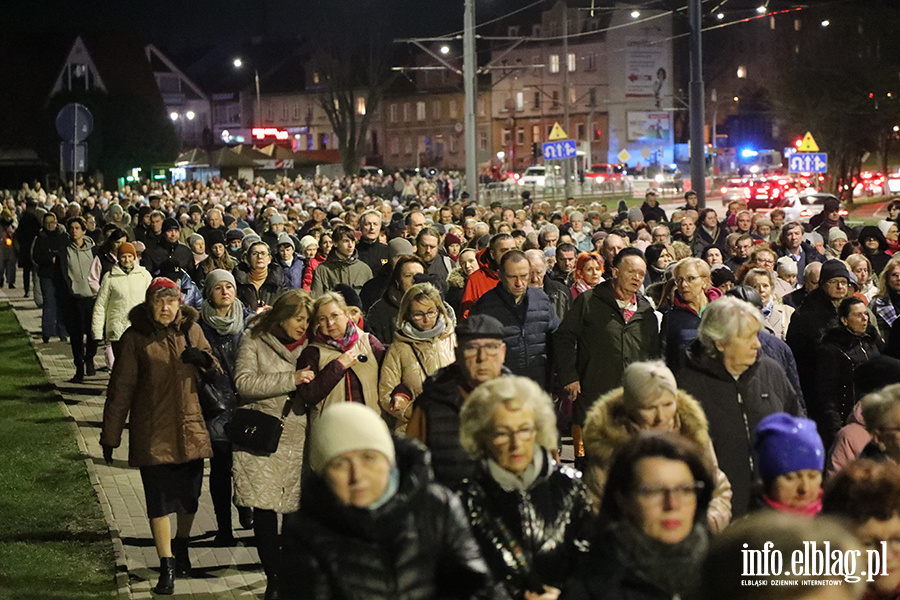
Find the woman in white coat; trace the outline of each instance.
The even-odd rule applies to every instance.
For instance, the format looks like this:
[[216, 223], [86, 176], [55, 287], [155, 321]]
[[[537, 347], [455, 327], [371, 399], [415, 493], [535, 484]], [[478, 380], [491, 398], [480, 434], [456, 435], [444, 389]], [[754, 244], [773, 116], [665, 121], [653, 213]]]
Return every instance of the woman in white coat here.
[[[312, 299], [307, 291], [291, 290], [279, 296], [242, 339], [235, 368], [235, 381], [241, 407], [255, 410], [280, 418], [291, 395], [299, 385], [312, 381], [314, 374], [309, 370], [297, 370], [297, 360], [307, 344], [306, 332], [312, 310]], [[299, 401], [294, 403], [284, 420], [284, 425], [277, 451], [271, 454], [258, 454], [239, 446], [234, 446], [233, 459], [234, 494], [236, 506], [253, 508], [253, 525], [258, 553], [268, 580], [266, 598], [277, 598], [277, 573], [280, 561], [280, 544], [278, 530], [278, 514], [295, 513], [299, 508], [300, 488], [307, 421], [305, 405]]]
[[[92, 314], [92, 333], [96, 341], [110, 341], [114, 357], [120, 337], [130, 325], [129, 314], [132, 309], [143, 302], [152, 278], [147, 269], [137, 263], [137, 253], [132, 243], [124, 242], [117, 248], [117, 264], [102, 278]], [[108, 367], [113, 368], [111, 359]]]

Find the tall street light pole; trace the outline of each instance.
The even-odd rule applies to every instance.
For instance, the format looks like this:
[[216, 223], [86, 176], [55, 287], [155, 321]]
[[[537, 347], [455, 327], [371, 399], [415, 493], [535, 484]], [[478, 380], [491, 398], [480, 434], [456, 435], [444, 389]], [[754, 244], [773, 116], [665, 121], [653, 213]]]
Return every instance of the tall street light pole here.
[[702, 68], [701, 11], [701, 0], [689, 0], [689, 18], [691, 34], [690, 90], [689, 94], [690, 112], [690, 139], [691, 189], [697, 193], [699, 208], [704, 208], [706, 204], [705, 191], [705, 176], [706, 172], [705, 161], [704, 126], [705, 121], [704, 86]]
[[464, 54], [463, 69], [465, 100], [464, 121], [464, 135], [466, 159], [466, 190], [474, 202], [478, 202], [478, 190], [476, 118], [476, 76], [475, 27], [475, 0], [465, 0], [464, 23]]

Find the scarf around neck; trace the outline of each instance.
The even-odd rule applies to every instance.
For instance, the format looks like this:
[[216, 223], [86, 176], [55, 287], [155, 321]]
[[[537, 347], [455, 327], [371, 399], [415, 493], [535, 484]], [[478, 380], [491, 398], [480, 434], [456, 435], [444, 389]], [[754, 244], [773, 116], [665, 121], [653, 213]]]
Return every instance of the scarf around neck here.
[[493, 480], [506, 492], [519, 491], [526, 491], [533, 485], [543, 468], [544, 462], [547, 458], [544, 455], [544, 449], [536, 445], [532, 462], [521, 475], [516, 475], [507, 470], [502, 467], [492, 459], [487, 459], [487, 464], [488, 472]]
[[763, 494], [762, 498], [766, 505], [777, 511], [798, 516], [811, 518], [821, 512], [822, 508], [822, 500], [823, 492], [821, 489], [816, 500], [803, 507], [796, 507], [790, 506], [772, 498], [767, 494]]
[[356, 344], [359, 339], [359, 330], [349, 319], [343, 338], [337, 340], [324, 335], [320, 332], [316, 334], [316, 339], [321, 343], [332, 347], [343, 353], [349, 350]]
[[221, 335], [235, 335], [240, 333], [244, 327], [244, 322], [243, 305], [236, 297], [226, 316], [222, 317], [218, 315], [216, 309], [210, 304], [208, 300], [204, 300], [201, 306], [201, 318], [210, 325]]
[[443, 318], [439, 316], [434, 327], [428, 330], [420, 330], [414, 327], [410, 321], [405, 321], [399, 330], [402, 334], [416, 341], [426, 341], [434, 339], [440, 336], [445, 330], [446, 324]]

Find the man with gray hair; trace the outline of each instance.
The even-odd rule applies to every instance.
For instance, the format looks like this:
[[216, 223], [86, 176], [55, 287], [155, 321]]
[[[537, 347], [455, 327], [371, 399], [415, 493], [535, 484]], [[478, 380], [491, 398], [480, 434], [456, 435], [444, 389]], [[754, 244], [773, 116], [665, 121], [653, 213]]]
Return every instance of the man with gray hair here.
[[541, 249], [545, 249], [549, 247], [555, 248], [558, 242], [560, 233], [558, 227], [551, 223], [546, 223], [541, 228], [538, 234], [538, 242]]
[[548, 266], [546, 257], [542, 251], [537, 249], [525, 250], [525, 255], [528, 260], [530, 268], [530, 274], [529, 285], [543, 291], [550, 299], [557, 319], [561, 321], [565, 315], [573, 300], [571, 292], [569, 288], [550, 277], [548, 273]]
[[[783, 296], [782, 300], [784, 304], [795, 309], [799, 308], [809, 293], [818, 288], [819, 280], [823, 262], [813, 262], [807, 265], [803, 273], [803, 285], [796, 290]], [[794, 261], [789, 256], [788, 259]]]
[[367, 210], [360, 216], [358, 228], [361, 234], [357, 246], [359, 260], [368, 265], [374, 275], [388, 262], [388, 246], [379, 239], [382, 227], [382, 216], [377, 210]]

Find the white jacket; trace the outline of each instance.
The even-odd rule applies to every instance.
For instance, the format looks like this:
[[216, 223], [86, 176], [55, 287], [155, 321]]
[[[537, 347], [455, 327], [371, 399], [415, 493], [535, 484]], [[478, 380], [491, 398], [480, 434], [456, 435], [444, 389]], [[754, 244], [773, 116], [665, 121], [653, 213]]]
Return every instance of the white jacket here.
[[151, 282], [152, 278], [148, 270], [136, 263], [131, 272], [127, 274], [117, 265], [113, 266], [110, 272], [103, 276], [94, 307], [92, 319], [92, 332], [96, 340], [118, 341], [130, 324], [128, 316], [131, 309], [145, 301], [146, 292]]

